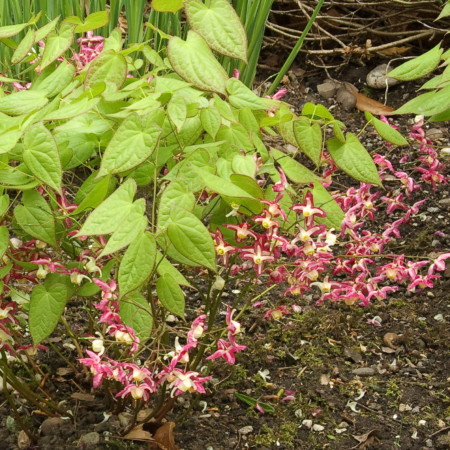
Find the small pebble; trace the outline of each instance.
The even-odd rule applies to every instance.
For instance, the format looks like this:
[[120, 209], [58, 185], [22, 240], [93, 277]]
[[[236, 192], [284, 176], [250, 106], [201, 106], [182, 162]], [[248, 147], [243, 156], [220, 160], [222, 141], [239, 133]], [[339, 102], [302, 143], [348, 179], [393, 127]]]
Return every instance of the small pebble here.
[[252, 426], [244, 426], [238, 430], [239, 434], [244, 435], [246, 435], [252, 433], [254, 429], [253, 428]]
[[375, 373], [375, 369], [368, 367], [364, 367], [362, 368], [358, 368], [353, 370], [352, 372], [354, 375], [363, 376], [373, 376]]

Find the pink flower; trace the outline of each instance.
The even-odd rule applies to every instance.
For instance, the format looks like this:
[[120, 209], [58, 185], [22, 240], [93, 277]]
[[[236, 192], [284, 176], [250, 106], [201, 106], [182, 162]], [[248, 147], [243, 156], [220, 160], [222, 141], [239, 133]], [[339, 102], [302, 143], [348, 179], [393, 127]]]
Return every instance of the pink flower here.
[[322, 218], [326, 216], [326, 212], [319, 208], [314, 207], [312, 191], [308, 191], [305, 196], [305, 203], [292, 206], [291, 209], [296, 212], [302, 214], [305, 219], [306, 226], [311, 226], [314, 220], [314, 216], [320, 217]]
[[246, 250], [240, 253], [240, 258], [245, 259], [252, 261], [257, 275], [259, 278], [262, 274], [263, 270], [263, 264], [266, 262], [272, 262], [275, 258], [267, 251], [263, 250], [260, 243], [256, 243], [254, 247]]
[[229, 342], [223, 339], [219, 339], [217, 343], [217, 348], [218, 350], [211, 355], [204, 359], [209, 360], [220, 358], [222, 358], [229, 364], [234, 364], [236, 360], [235, 354], [247, 348], [246, 346], [237, 344], [233, 334], [229, 333], [228, 336]]

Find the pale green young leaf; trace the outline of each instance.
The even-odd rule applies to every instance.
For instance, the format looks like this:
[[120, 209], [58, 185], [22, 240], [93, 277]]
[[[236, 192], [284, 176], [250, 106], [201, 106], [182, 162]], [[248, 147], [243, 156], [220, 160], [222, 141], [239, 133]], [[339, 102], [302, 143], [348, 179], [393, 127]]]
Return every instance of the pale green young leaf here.
[[256, 168], [257, 170], [256, 162], [252, 155], [246, 155], [238, 154], [233, 157], [232, 164], [232, 170], [237, 174], [241, 174], [249, 176], [249, 177], [254, 178], [256, 174]]
[[72, 293], [70, 288], [67, 283], [62, 282], [56, 282], [48, 283], [47, 281], [42, 285], [35, 286], [32, 292], [31, 296], [29, 314], [29, 327], [31, 336], [35, 345], [39, 343], [50, 335], [55, 329], [67, 303]]
[[95, 179], [92, 185], [87, 194], [78, 204], [78, 206], [74, 213], [77, 214], [87, 209], [91, 209], [95, 208], [100, 205], [107, 195], [110, 189], [113, 179], [108, 176], [99, 179]]
[[157, 289], [157, 295], [159, 300], [164, 307], [170, 312], [184, 318], [185, 300], [183, 291], [177, 283], [168, 273], [158, 278], [156, 285]]
[[190, 192], [183, 181], [175, 180], [166, 187], [161, 196], [159, 203], [157, 223], [157, 228], [161, 230], [166, 227], [170, 220], [170, 216], [171, 212], [174, 207], [179, 207], [189, 211], [193, 210], [196, 201], [194, 195]]
[[0, 27], [0, 38], [8, 38], [17, 35], [29, 25], [28, 23], [21, 23], [23, 24], [10, 25], [2, 27]]
[[436, 20], [439, 20], [446, 17], [450, 16], [450, 1], [448, 0], [447, 1], [444, 6]]
[[181, 9], [183, 6], [183, 0], [152, 0], [151, 5], [152, 8], [157, 11], [162, 12], [170, 12], [174, 13]]
[[302, 116], [306, 116], [313, 120], [317, 120], [324, 119], [327, 121], [333, 121], [334, 117], [326, 107], [320, 104], [316, 104], [309, 102], [303, 106], [301, 114]]
[[54, 19], [46, 24], [42, 27], [35, 31], [35, 43], [36, 43], [44, 39], [48, 34], [54, 30], [59, 20], [60, 15]]
[[239, 80], [233, 77], [227, 81], [226, 88], [229, 95], [228, 99], [231, 105], [237, 109], [241, 109], [247, 107], [251, 108], [252, 110], [256, 110], [260, 109], [262, 110], [267, 109], [267, 106], [263, 99], [262, 99], [251, 90], [243, 83]]
[[118, 53], [113, 50], [104, 51], [91, 62], [87, 71], [84, 83], [86, 89], [93, 87], [96, 83], [102, 82], [113, 85], [117, 90], [121, 87], [125, 81], [128, 69], [126, 59], [122, 54]]
[[138, 114], [133, 113], [122, 122], [109, 143], [104, 153], [98, 177], [110, 174], [124, 172], [137, 166], [151, 156], [157, 145], [161, 130], [157, 125], [148, 125]]
[[35, 34], [33, 30], [29, 29], [24, 37], [15, 50], [12, 56], [11, 60], [12, 64], [17, 64], [21, 62], [29, 53], [31, 49], [35, 42]]
[[10, 206], [10, 199], [7, 193], [2, 195], [0, 195], [0, 220], [5, 215], [8, 210]]
[[180, 38], [175, 36], [170, 39], [167, 50], [170, 63], [175, 71], [186, 81], [203, 90], [217, 92], [225, 95], [228, 76], [224, 69], [214, 56], [204, 39], [196, 32], [189, 30], [186, 41]]
[[133, 203], [133, 198], [136, 192], [137, 187], [135, 181], [131, 179], [127, 179], [121, 186], [97, 207], [88, 217], [77, 236], [90, 235], [100, 235], [113, 233], [116, 229], [118, 225], [128, 213]]
[[54, 189], [59, 192], [61, 191], [61, 185], [62, 171], [60, 157], [56, 143], [50, 131], [41, 123], [26, 130], [23, 141], [24, 145], [23, 158], [25, 163], [35, 177]]
[[407, 140], [396, 130], [389, 125], [374, 117], [370, 112], [366, 111], [365, 116], [369, 124], [373, 125], [376, 130], [382, 138], [391, 143], [397, 145], [401, 146], [408, 145]]
[[109, 16], [107, 11], [99, 11], [89, 14], [83, 22], [79, 18], [74, 16], [65, 18], [64, 22], [75, 24], [77, 25], [75, 29], [75, 33], [85, 33], [85, 32], [100, 28], [108, 24], [109, 20]]
[[376, 166], [368, 152], [355, 135], [351, 133], [347, 133], [346, 138], [346, 142], [342, 143], [335, 138], [328, 140], [327, 144], [328, 150], [333, 159], [338, 167], [350, 176], [359, 181], [380, 186], [382, 185]]
[[62, 105], [57, 110], [50, 112], [44, 116], [42, 120], [48, 121], [63, 120], [69, 119], [78, 116], [87, 112], [94, 108], [100, 102], [100, 98], [94, 98], [90, 99], [84, 96], [81, 100]]
[[156, 269], [157, 273], [161, 276], [167, 274], [171, 276], [177, 283], [177, 284], [189, 287], [193, 287], [190, 284], [181, 272], [166, 258], [157, 250], [156, 255], [157, 264]]
[[443, 51], [439, 43], [433, 48], [420, 56], [406, 62], [389, 72], [386, 76], [405, 81], [414, 80], [422, 77], [432, 72], [438, 65]]
[[53, 215], [49, 206], [43, 197], [37, 192], [33, 190], [24, 191], [22, 198], [23, 204], [17, 205], [14, 210], [14, 216], [18, 224], [26, 233], [35, 238], [54, 246], [56, 246], [55, 224]]
[[0, 98], [0, 112], [13, 116], [31, 113], [33, 111], [43, 108], [48, 102], [45, 91], [22, 90], [24, 91], [14, 92], [6, 96]]
[[177, 251], [190, 260], [213, 271], [216, 271], [216, 261], [214, 243], [208, 230], [198, 218], [188, 211], [179, 208], [173, 210], [171, 214], [171, 221], [168, 225], [167, 230], [167, 234], [172, 244]]
[[40, 72], [44, 69], [58, 58], [64, 54], [71, 45], [73, 41], [74, 37], [74, 32], [75, 24], [64, 23], [60, 25], [59, 33], [50, 33], [46, 41], [46, 43], [42, 57], [39, 67]]
[[403, 105], [394, 112], [396, 114], [411, 114], [409, 113], [420, 115], [429, 116], [438, 114], [446, 110], [450, 107], [450, 85], [442, 89], [437, 91], [428, 92], [420, 95], [409, 101]]
[[311, 124], [309, 121], [303, 120], [298, 120], [293, 122], [293, 131], [299, 147], [314, 163], [317, 167], [319, 165], [322, 152], [322, 129], [318, 123]]
[[63, 89], [67, 87], [73, 79], [75, 72], [75, 67], [67, 61], [63, 61], [55, 70], [41, 81], [37, 83], [33, 83], [31, 89], [38, 89], [45, 92], [47, 97], [51, 98], [55, 96], [60, 93]]
[[200, 34], [205, 40], [211, 48], [221, 54], [247, 62], [247, 36], [244, 28], [239, 18], [231, 4], [226, 0], [215, 0], [205, 4], [197, 0], [189, 0], [185, 2], [185, 9], [191, 28]]
[[314, 182], [319, 181], [319, 177], [300, 163], [293, 159], [289, 155], [271, 147], [270, 151], [276, 163], [280, 165], [280, 166], [288, 178], [295, 183], [304, 184], [308, 184]]
[[137, 237], [135, 241], [131, 243], [124, 255], [119, 266], [118, 278], [120, 297], [142, 286], [154, 269], [156, 262], [156, 244], [154, 236], [147, 232]]
[[4, 132], [0, 133], [0, 154], [8, 153], [10, 150], [14, 148], [22, 134], [22, 130], [11, 130]]
[[127, 213], [118, 224], [112, 235], [109, 239], [105, 247], [100, 254], [100, 256], [108, 255], [117, 251], [127, 246], [131, 243], [141, 234], [145, 231], [148, 221], [144, 214], [145, 212], [145, 199], [141, 198], [133, 203], [127, 210]]
[[202, 125], [206, 132], [214, 139], [221, 125], [222, 120], [219, 112], [214, 106], [209, 106], [209, 107], [201, 109], [200, 113], [200, 117]]
[[144, 343], [150, 338], [153, 324], [152, 312], [149, 304], [146, 298], [141, 294], [137, 292], [129, 292], [120, 302], [120, 310], [119, 314], [124, 324], [129, 327], [135, 330], [137, 336], [140, 340], [141, 345]]
[[180, 96], [174, 96], [170, 101], [167, 106], [167, 112], [168, 116], [175, 126], [178, 132], [180, 132], [186, 120], [187, 116], [187, 106], [186, 102], [184, 98]]
[[6, 252], [9, 246], [10, 241], [9, 240], [9, 232], [7, 227], [5, 226], [0, 226], [0, 257], [1, 259]]

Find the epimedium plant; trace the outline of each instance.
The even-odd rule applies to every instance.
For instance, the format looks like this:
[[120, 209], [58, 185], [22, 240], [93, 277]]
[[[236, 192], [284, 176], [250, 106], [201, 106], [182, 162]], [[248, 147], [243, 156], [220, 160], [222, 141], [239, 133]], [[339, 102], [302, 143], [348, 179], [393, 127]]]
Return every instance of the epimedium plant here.
[[[105, 40], [70, 19], [38, 31], [42, 49], [32, 63], [38, 74], [29, 85], [5, 72], [0, 100], [0, 149], [1, 217], [0, 236], [2, 296], [0, 320], [1, 370], [4, 382], [47, 414], [63, 413], [42, 388], [33, 389], [45, 375], [34, 360], [37, 351], [61, 352], [47, 339], [59, 326], [68, 333], [78, 360], [96, 389], [101, 389], [117, 413], [130, 405], [136, 413], [128, 428], [134, 426], [139, 410], [150, 408], [142, 421], [160, 421], [174, 405], [177, 396], [187, 393], [204, 393], [209, 381], [211, 360], [222, 359], [234, 365], [238, 353], [246, 348], [238, 342], [241, 329], [238, 319], [249, 304], [256, 305], [267, 292], [281, 285], [291, 297], [318, 287], [321, 301], [329, 299], [364, 305], [398, 288], [385, 283], [409, 283], [408, 289], [429, 286], [442, 268], [445, 255], [434, 261], [427, 276], [419, 272], [422, 265], [397, 258], [374, 275], [368, 269], [371, 256], [379, 253], [420, 205], [389, 226], [382, 235], [359, 231], [361, 220], [374, 217], [376, 194], [370, 193], [371, 185], [381, 186], [382, 179], [374, 161], [355, 134], [345, 132], [345, 126], [322, 105], [306, 104], [298, 116], [279, 100], [281, 93], [265, 99], [256, 95], [236, 77], [229, 78], [212, 51], [246, 60], [245, 39], [230, 47], [230, 36], [245, 36], [238, 20], [216, 27], [214, 36], [191, 29], [185, 39], [170, 37], [166, 59], [145, 43], [123, 49], [121, 33], [115, 30]], [[328, 189], [338, 169], [363, 184], [341, 195]], [[408, 175], [394, 171], [406, 193], [384, 201], [393, 209], [408, 210], [402, 199], [415, 188]], [[383, 136], [399, 146], [407, 142], [389, 124], [370, 116], [370, 122]], [[347, 262], [332, 256], [338, 236], [345, 242]], [[231, 301], [224, 301], [224, 292], [237, 284], [241, 293]], [[71, 326], [74, 310], [83, 312], [83, 328]], [[333, 281], [330, 276], [344, 272], [352, 281]], [[88, 34], [79, 38], [79, 52], [71, 47], [78, 31]], [[0, 36], [13, 35], [21, 27], [0, 29]], [[22, 46], [22, 58], [28, 58], [30, 40]], [[388, 168], [390, 163], [377, 155], [377, 164]], [[310, 168], [297, 161], [301, 152]], [[16, 400], [4, 390], [13, 409]], [[273, 317], [287, 311], [281, 306]], [[134, 58], [140, 51], [146, 59]], [[65, 356], [68, 366], [75, 363]]]

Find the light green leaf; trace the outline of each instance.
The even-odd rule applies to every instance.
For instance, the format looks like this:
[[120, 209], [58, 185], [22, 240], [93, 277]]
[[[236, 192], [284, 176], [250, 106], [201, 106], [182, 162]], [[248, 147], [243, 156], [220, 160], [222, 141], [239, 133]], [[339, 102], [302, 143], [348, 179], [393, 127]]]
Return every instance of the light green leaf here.
[[148, 301], [139, 292], [129, 292], [120, 302], [120, 309], [119, 314], [124, 324], [129, 327], [135, 330], [137, 336], [142, 344], [150, 338], [153, 324], [152, 312]]
[[278, 150], [271, 148], [271, 153], [276, 163], [280, 165], [282, 169], [285, 173], [287, 177], [295, 183], [304, 184], [308, 184], [319, 180], [318, 176], [301, 164], [293, 159], [288, 155]]
[[263, 99], [262, 99], [251, 90], [243, 83], [239, 80], [235, 78], [230, 78], [226, 84], [226, 88], [229, 95], [228, 99], [231, 105], [238, 109], [241, 109], [247, 107], [251, 108], [253, 110], [263, 109], [267, 109], [267, 106]]
[[108, 255], [117, 251], [127, 246], [131, 243], [141, 234], [145, 231], [148, 223], [147, 219], [144, 215], [145, 211], [145, 199], [142, 198], [137, 200], [128, 208], [126, 216], [124, 216], [112, 234], [105, 247], [100, 254], [100, 256]]
[[327, 121], [333, 121], [334, 117], [326, 107], [320, 104], [316, 104], [309, 102], [303, 106], [301, 114], [302, 116], [306, 116], [313, 120], [317, 120], [324, 119]]
[[85, 97], [80, 100], [64, 105], [63, 105], [58, 109], [45, 115], [42, 120], [48, 121], [63, 120], [71, 118], [85, 113], [97, 106], [100, 101], [100, 98], [94, 98], [90, 99]]
[[24, 145], [23, 158], [26, 165], [30, 169], [34, 176], [57, 191], [61, 192], [61, 185], [62, 171], [60, 157], [54, 138], [48, 129], [41, 123], [26, 130], [24, 137]]
[[2, 27], [0, 27], [0, 38], [8, 38], [17, 35], [29, 25], [28, 23], [21, 23], [23, 24], [10, 25]]
[[60, 28], [58, 34], [53, 32], [48, 36], [42, 57], [39, 67], [40, 72], [44, 69], [58, 58], [63, 55], [73, 42], [75, 24], [63, 23]]
[[325, 187], [319, 182], [315, 182], [313, 188], [308, 188], [307, 190], [311, 191], [313, 195], [314, 205], [324, 210], [328, 215], [324, 218], [315, 218], [315, 222], [326, 224], [328, 228], [333, 228], [339, 231], [341, 227], [341, 224], [344, 219], [345, 215], [343, 211], [335, 199], [331, 195]]
[[3, 194], [5, 195], [0, 195], [0, 220], [5, 215], [9, 208], [10, 204], [10, 200], [8, 194]]
[[182, 208], [188, 211], [192, 211], [196, 202], [194, 195], [190, 192], [182, 181], [175, 180], [169, 184], [163, 192], [159, 203], [157, 224], [157, 228], [162, 231], [170, 221], [170, 215], [173, 208], [178, 207]]
[[450, 16], [450, 1], [447, 1], [436, 20], [439, 20], [446, 17]]
[[159, 300], [164, 307], [170, 312], [184, 318], [185, 301], [183, 292], [179, 286], [173, 278], [170, 275], [166, 274], [157, 279], [157, 295]]
[[9, 246], [10, 241], [9, 240], [9, 233], [8, 228], [4, 226], [0, 226], [0, 258], [2, 258]]
[[118, 280], [121, 297], [129, 292], [139, 288], [148, 278], [155, 267], [156, 259], [156, 244], [154, 236], [148, 232], [139, 236], [128, 248], [123, 257], [119, 267]]
[[214, 106], [208, 106], [210, 107], [201, 109], [200, 113], [200, 117], [202, 125], [206, 132], [214, 139], [221, 125], [222, 120], [219, 112]]
[[35, 35], [34, 31], [30, 29], [27, 32], [25, 36], [19, 44], [13, 54], [11, 60], [12, 64], [18, 64], [27, 56], [35, 42]]
[[317, 167], [320, 163], [322, 151], [322, 129], [318, 123], [310, 124], [310, 122], [305, 120], [296, 120], [293, 124], [293, 131], [299, 147], [314, 163]]
[[179, 285], [183, 285], [191, 288], [190, 284], [181, 272], [171, 263], [158, 251], [156, 253], [157, 265], [156, 269], [158, 274], [162, 276], [166, 274], [170, 275]]
[[57, 23], [58, 23], [60, 15], [42, 27], [35, 31], [35, 43], [36, 43], [44, 39], [49, 33], [55, 29]]
[[394, 112], [396, 114], [408, 114], [410, 113], [427, 116], [438, 114], [446, 110], [450, 107], [450, 86], [447, 86], [441, 90], [424, 93], [409, 101]]
[[0, 133], [0, 154], [8, 153], [10, 150], [14, 148], [22, 134], [22, 130], [9, 130], [9, 131], [2, 133]]
[[442, 52], [443, 52], [439, 44], [432, 49], [418, 57], [406, 62], [389, 72], [386, 76], [405, 81], [418, 79], [430, 73], [438, 66]]
[[346, 141], [344, 144], [334, 138], [327, 141], [328, 150], [332, 157], [338, 167], [350, 176], [359, 181], [380, 186], [382, 185], [377, 169], [370, 155], [357, 138], [357, 136], [351, 133], [347, 133], [346, 137]]
[[[95, 208], [100, 205], [107, 195], [111, 187], [111, 185], [115, 180], [108, 176], [99, 179], [95, 179], [89, 187], [89, 191], [87, 193], [78, 205], [78, 206], [74, 213], [77, 214], [87, 209], [91, 209]], [[96, 175], [94, 172], [94, 177], [91, 179], [93, 180]]]
[[150, 157], [156, 147], [161, 131], [159, 127], [155, 125], [148, 125], [145, 120], [141, 119], [137, 114], [133, 113], [123, 121], [115, 133], [104, 153], [99, 173], [99, 177], [109, 174], [124, 172], [135, 167]]
[[72, 293], [70, 288], [66, 283], [60, 282], [47, 283], [47, 279], [44, 284], [35, 286], [31, 295], [29, 315], [29, 327], [31, 336], [33, 340], [34, 344], [38, 344], [44, 339], [48, 337], [55, 329], [67, 303]]
[[175, 126], [178, 132], [180, 132], [185, 122], [187, 115], [187, 107], [186, 102], [183, 97], [180, 96], [172, 97], [172, 98], [167, 106], [167, 112], [168, 116]]
[[170, 63], [175, 71], [186, 81], [203, 90], [217, 92], [225, 95], [226, 90], [227, 74], [221, 65], [215, 58], [212, 52], [203, 38], [191, 29], [188, 33], [186, 42], [175, 36], [170, 39], [167, 50]]
[[171, 217], [171, 221], [168, 225], [167, 230], [167, 234], [175, 249], [185, 257], [192, 261], [213, 271], [216, 271], [216, 260], [214, 244], [212, 239], [208, 230], [198, 218], [188, 211], [179, 208], [172, 211]]
[[97, 207], [88, 217], [77, 236], [90, 235], [100, 235], [113, 233], [116, 229], [118, 225], [128, 213], [133, 203], [133, 198], [136, 192], [137, 187], [135, 181], [131, 179], [127, 179], [121, 186]]
[[226, 0], [215, 0], [205, 4], [197, 0], [189, 0], [185, 2], [185, 9], [191, 28], [200, 34], [205, 40], [211, 48], [221, 54], [247, 62], [247, 38], [245, 30], [239, 18], [231, 4]]
[[389, 125], [374, 117], [370, 112], [366, 111], [365, 116], [369, 124], [373, 125], [376, 130], [382, 138], [391, 143], [397, 145], [401, 146], [408, 145], [407, 140], [396, 130]]
[[14, 116], [31, 113], [33, 111], [43, 108], [48, 102], [45, 92], [41, 91], [23, 90], [24, 91], [14, 92], [6, 96], [0, 98], [0, 112]]
[[104, 82], [107, 84], [111, 84], [118, 89], [122, 86], [125, 81], [127, 73], [127, 64], [126, 59], [122, 54], [118, 53], [113, 50], [104, 51], [93, 60], [90, 64], [84, 81], [85, 89], [91, 88], [96, 84], [100, 82]]
[[152, 8], [157, 11], [164, 12], [176, 12], [182, 8], [183, 6], [183, 0], [152, 0], [151, 5]]
[[14, 210], [14, 216], [18, 224], [26, 233], [35, 238], [54, 246], [56, 246], [55, 224], [53, 215], [49, 206], [42, 196], [37, 192], [33, 190], [29, 190], [24, 192], [22, 197], [23, 205], [16, 206]]
[[100, 28], [108, 24], [109, 20], [109, 16], [107, 11], [100, 11], [89, 14], [82, 23], [81, 19], [75, 16], [68, 17], [64, 19], [64, 23], [76, 24], [75, 33], [84, 33], [95, 29]]
[[[39, 83], [37, 89], [46, 92], [46, 96], [50, 98], [55, 96], [68, 86], [73, 79], [75, 72], [75, 67], [67, 61], [63, 61], [54, 71]], [[35, 84], [34, 82], [31, 89], [34, 89]]]
[[232, 163], [232, 167], [233, 171], [237, 174], [241, 174], [246, 175], [252, 178], [254, 178], [256, 174], [256, 168], [257, 170], [256, 162], [252, 155], [246, 155], [238, 154], [233, 157]]

